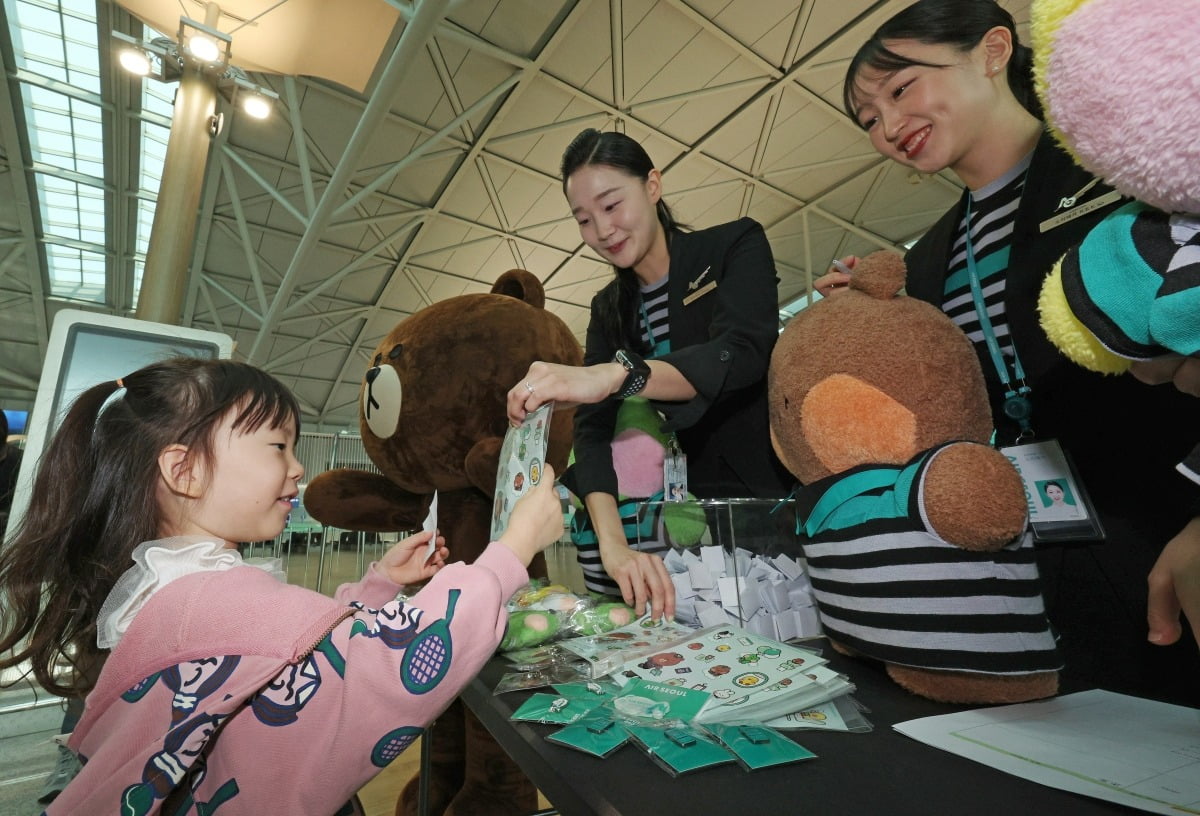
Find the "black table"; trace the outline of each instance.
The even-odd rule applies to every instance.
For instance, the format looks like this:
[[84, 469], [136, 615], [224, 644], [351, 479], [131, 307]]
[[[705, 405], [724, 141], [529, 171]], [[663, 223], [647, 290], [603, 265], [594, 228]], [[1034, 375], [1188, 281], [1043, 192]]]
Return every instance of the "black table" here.
[[818, 755], [818, 759], [778, 768], [748, 772], [732, 763], [672, 778], [630, 743], [603, 760], [544, 740], [557, 726], [509, 721], [510, 714], [534, 692], [491, 693], [509, 663], [495, 657], [462, 693], [464, 701], [563, 816], [715, 816], [829, 814], [901, 816], [1049, 814], [1067, 816], [1142, 812], [1111, 803], [1045, 787], [920, 743], [892, 730], [893, 723], [969, 708], [939, 704], [910, 695], [894, 684], [879, 666], [833, 655], [830, 666], [849, 675], [858, 688], [855, 697], [868, 708], [874, 731], [864, 734], [794, 731], [793, 738]]

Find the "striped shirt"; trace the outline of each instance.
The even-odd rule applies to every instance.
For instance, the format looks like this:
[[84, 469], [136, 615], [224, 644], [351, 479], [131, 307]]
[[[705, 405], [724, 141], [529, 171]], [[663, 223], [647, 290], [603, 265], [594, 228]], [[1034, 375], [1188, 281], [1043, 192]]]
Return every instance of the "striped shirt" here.
[[[1004, 175], [977, 191], [971, 192], [970, 221], [971, 237], [984, 303], [1002, 353], [1007, 358], [1012, 358], [1014, 353], [1005, 311], [1006, 272], [1008, 267], [1013, 230], [1027, 171], [1032, 157], [1032, 152]], [[967, 264], [966, 241], [967, 222], [965, 216], [958, 227], [950, 255], [948, 274], [944, 289], [943, 310], [968, 336], [985, 359], [989, 359], [986, 342], [972, 294]]]
[[669, 338], [668, 287], [669, 277], [665, 277], [661, 280], [641, 288], [641, 304], [639, 319], [642, 340], [648, 348], [654, 349], [651, 356], [657, 357], [670, 351]]
[[[621, 518], [626, 540], [632, 550], [646, 553], [663, 554], [671, 547], [662, 523], [662, 492], [649, 498], [623, 498], [618, 501], [618, 512]], [[621, 592], [617, 582], [606, 573], [603, 566], [597, 538], [585, 508], [577, 508], [572, 520], [570, 537], [577, 550], [578, 561], [583, 571], [586, 590], [619, 597]]]
[[1019, 675], [1056, 670], [1062, 666], [1044, 609], [1031, 534], [995, 552], [974, 552], [949, 544], [931, 531], [924, 513], [924, 480], [930, 463], [945, 446], [923, 453], [904, 467], [867, 465], [802, 488], [798, 498], [798, 517], [805, 520], [800, 539], [823, 626], [829, 637], [867, 656], [887, 662], [930, 669], [991, 674]]

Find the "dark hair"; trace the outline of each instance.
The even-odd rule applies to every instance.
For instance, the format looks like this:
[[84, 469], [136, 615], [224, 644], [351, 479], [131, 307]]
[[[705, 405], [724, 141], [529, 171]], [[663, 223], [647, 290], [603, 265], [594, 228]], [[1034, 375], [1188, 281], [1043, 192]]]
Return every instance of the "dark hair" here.
[[3, 411], [0, 411], [0, 449], [6, 444], [9, 433], [9, 426], [7, 416]]
[[[75, 400], [39, 462], [28, 509], [0, 557], [0, 670], [30, 660], [35, 678], [46, 691], [63, 696], [88, 692], [103, 655], [96, 645], [96, 617], [117, 578], [132, 565], [131, 553], [139, 543], [161, 537], [164, 519], [156, 495], [159, 453], [170, 444], [183, 444], [201, 461], [211, 461], [214, 431], [223, 418], [236, 410], [233, 428], [250, 432], [266, 424], [276, 428], [291, 420], [299, 430], [299, 405], [286, 387], [266, 373], [242, 362], [178, 357], [149, 365], [121, 379], [91, 387]], [[56, 678], [56, 665], [65, 659], [75, 671], [65, 682]]]
[[[569, 176], [582, 167], [596, 165], [609, 166], [645, 181], [655, 166], [647, 153], [640, 143], [623, 133], [589, 128], [579, 133], [563, 152], [561, 163], [561, 171], [564, 195]], [[643, 352], [648, 351], [639, 333], [636, 304], [639, 294], [639, 284], [633, 270], [614, 267], [618, 284], [614, 289], [604, 289], [598, 304], [598, 314], [605, 337], [612, 347], [629, 347]], [[660, 197], [656, 207], [656, 214], [665, 234], [669, 246], [673, 232], [681, 228], [667, 203]]]
[[849, 116], [857, 122], [857, 78], [864, 66], [885, 73], [893, 73], [910, 66], [946, 67], [904, 57], [886, 47], [885, 41], [912, 40], [931, 45], [950, 45], [963, 52], [971, 51], [980, 43], [987, 31], [998, 26], [1006, 27], [1012, 35], [1013, 53], [1007, 67], [1007, 78], [1010, 89], [1023, 107], [1039, 120], [1044, 116], [1034, 88], [1032, 49], [1020, 44], [1012, 15], [994, 0], [919, 0], [884, 22], [859, 49], [848, 67], [843, 84], [843, 105]]

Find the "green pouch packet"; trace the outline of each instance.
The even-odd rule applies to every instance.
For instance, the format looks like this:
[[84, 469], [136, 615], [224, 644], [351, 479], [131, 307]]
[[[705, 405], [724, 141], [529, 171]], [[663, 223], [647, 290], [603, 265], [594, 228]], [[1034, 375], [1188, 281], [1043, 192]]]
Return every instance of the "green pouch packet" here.
[[517, 721], [536, 722], [546, 724], [569, 724], [577, 721], [602, 702], [599, 698], [590, 701], [582, 697], [571, 698], [563, 695], [536, 692], [510, 715], [510, 720]]
[[679, 725], [665, 728], [624, 724], [623, 726], [637, 744], [661, 767], [673, 776], [734, 761], [735, 757], [709, 735], [691, 726]]
[[744, 768], [752, 770], [816, 758], [815, 754], [773, 729], [760, 725], [726, 725], [713, 723], [704, 725], [705, 729], [735, 755]]
[[548, 741], [588, 753], [602, 758], [609, 755], [628, 741], [629, 737], [610, 715], [607, 710], [600, 708], [589, 712], [576, 722], [546, 736]]

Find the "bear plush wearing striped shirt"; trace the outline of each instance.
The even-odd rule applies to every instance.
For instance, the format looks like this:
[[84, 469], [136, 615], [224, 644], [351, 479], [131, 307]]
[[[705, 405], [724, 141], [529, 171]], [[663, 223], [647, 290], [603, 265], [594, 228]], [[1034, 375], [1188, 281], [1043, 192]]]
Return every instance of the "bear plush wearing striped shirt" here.
[[797, 494], [797, 530], [825, 632], [838, 651], [883, 661], [891, 678], [909, 691], [935, 700], [967, 704], [1020, 702], [1055, 695], [1061, 660], [1046, 616], [1027, 517], [1028, 507], [1023, 483], [1009, 459], [989, 445], [992, 423], [984, 380], [971, 342], [938, 308], [899, 294], [907, 274], [901, 257], [879, 251], [861, 260], [846, 291], [808, 307], [787, 324], [772, 355], [769, 376], [771, 438], [780, 460], [803, 486]]

